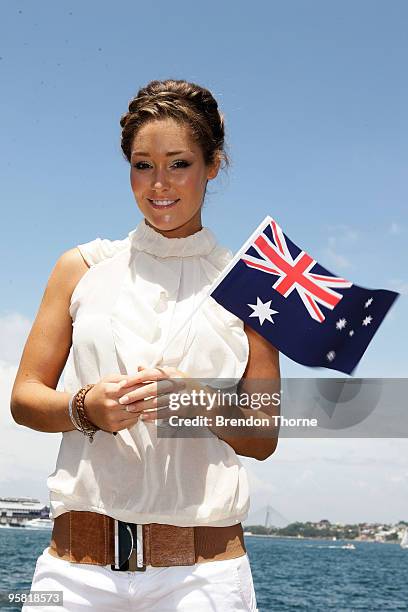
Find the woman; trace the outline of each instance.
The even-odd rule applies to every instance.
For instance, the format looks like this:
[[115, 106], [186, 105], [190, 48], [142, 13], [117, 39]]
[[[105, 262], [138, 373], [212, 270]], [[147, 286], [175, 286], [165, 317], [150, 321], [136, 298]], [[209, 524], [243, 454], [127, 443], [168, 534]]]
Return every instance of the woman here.
[[[207, 89], [185, 81], [153, 81], [140, 90], [121, 119], [123, 153], [130, 165], [130, 186], [144, 219], [122, 241], [98, 238], [62, 253], [51, 274], [35, 322], [28, 338], [12, 392], [11, 409], [15, 422], [40, 431], [63, 432], [55, 471], [47, 478], [54, 527], [50, 544], [37, 559], [31, 591], [63, 591], [63, 604], [55, 610], [143, 610], [151, 612], [203, 610], [256, 610], [256, 600], [240, 522], [249, 512], [248, 479], [237, 454], [264, 460], [274, 452], [278, 438], [227, 436], [211, 425], [201, 429], [206, 435], [181, 437], [169, 425], [169, 395], [178, 379], [279, 379], [278, 351], [212, 299], [207, 299], [193, 317], [189, 316], [233, 254], [218, 244], [212, 231], [201, 225], [201, 211], [208, 181], [216, 178], [222, 161], [229, 162], [224, 150], [224, 122], [215, 100]], [[65, 364], [64, 393], [55, 390]], [[170, 336], [185, 321], [189, 321], [171, 343]]]

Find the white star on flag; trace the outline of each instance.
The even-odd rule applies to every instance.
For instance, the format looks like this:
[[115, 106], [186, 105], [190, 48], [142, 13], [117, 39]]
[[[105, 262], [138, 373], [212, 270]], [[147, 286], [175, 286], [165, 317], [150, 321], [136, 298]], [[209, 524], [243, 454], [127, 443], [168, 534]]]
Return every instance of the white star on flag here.
[[256, 305], [250, 304], [246, 304], [249, 306], [255, 311], [248, 316], [253, 317], [258, 317], [261, 326], [266, 319], [272, 323], [275, 323], [272, 319], [272, 315], [279, 312], [270, 308], [271, 300], [265, 303], [262, 302], [258, 296]]
[[366, 316], [362, 323], [363, 326], [366, 326], [370, 324], [373, 318], [371, 316], [367, 316], [367, 318]]
[[346, 326], [347, 322], [348, 321], [344, 318], [340, 318], [336, 323], [336, 329], [341, 330]]
[[372, 304], [373, 300], [372, 296], [371, 298], [368, 299], [365, 303], [364, 307], [367, 308]]

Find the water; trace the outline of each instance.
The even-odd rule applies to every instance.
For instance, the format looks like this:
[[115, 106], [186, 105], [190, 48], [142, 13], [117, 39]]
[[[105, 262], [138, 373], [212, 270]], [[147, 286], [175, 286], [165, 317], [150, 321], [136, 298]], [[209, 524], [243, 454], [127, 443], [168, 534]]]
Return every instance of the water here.
[[[49, 544], [51, 530], [42, 531], [38, 531], [21, 528], [0, 528], [0, 593], [3, 595], [13, 591], [29, 591], [35, 566], [36, 560], [41, 553]], [[21, 610], [21, 603], [17, 606], [0, 601], [0, 609], [10, 612], [16, 612]]]
[[246, 537], [246, 544], [251, 564], [258, 604], [260, 612], [273, 612], [303, 611], [324, 612], [330, 610], [342, 612], [400, 610], [408, 611], [408, 550], [401, 549], [398, 545], [363, 542], [354, 542], [355, 550], [349, 550], [340, 548], [347, 542], [339, 540], [335, 542], [312, 539], [293, 539]]
[[[338, 612], [401, 610], [408, 611], [408, 550], [401, 549], [398, 545], [361, 542], [355, 542], [355, 550], [341, 549], [342, 541], [328, 541], [305, 539], [266, 538], [246, 536], [245, 541], [252, 570], [259, 608], [259, 612], [291, 612], [297, 611], [324, 612], [331, 610]], [[16, 528], [12, 529], [0, 529], [0, 592], [19, 591], [29, 591], [37, 557], [49, 544], [51, 531], [38, 531]], [[21, 606], [0, 603], [1, 610], [16, 612], [21, 610]]]

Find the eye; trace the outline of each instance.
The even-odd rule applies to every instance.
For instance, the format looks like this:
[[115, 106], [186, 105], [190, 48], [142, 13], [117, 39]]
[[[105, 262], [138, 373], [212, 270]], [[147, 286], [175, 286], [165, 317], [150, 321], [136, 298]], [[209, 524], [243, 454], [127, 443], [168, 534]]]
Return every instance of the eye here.
[[141, 165], [147, 165], [146, 162], [138, 162], [135, 164], [133, 164], [133, 167], [139, 169], [144, 169], [139, 166]]
[[176, 166], [179, 167], [187, 167], [191, 164], [184, 160], [178, 160], [174, 163], [174, 167], [177, 164], [184, 164], [181, 166]]
[[[192, 164], [184, 160], [176, 160], [172, 166], [178, 168], [187, 167]], [[149, 163], [148, 165], [147, 162], [138, 162], [134, 164], [131, 165], [136, 169], [143, 170], [146, 166], [149, 167]], [[182, 165], [177, 165], [180, 164]]]

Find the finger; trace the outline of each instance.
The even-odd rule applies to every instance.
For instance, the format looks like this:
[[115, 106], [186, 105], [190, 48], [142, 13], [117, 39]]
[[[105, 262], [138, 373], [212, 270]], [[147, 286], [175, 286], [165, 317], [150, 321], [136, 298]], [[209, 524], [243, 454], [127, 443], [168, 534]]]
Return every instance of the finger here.
[[162, 395], [153, 397], [153, 398], [133, 403], [126, 406], [129, 412], [143, 412], [146, 410], [155, 409], [158, 407], [168, 406], [171, 398], [169, 394], [164, 394]]
[[149, 410], [144, 410], [140, 416], [141, 420], [154, 420], [158, 418], [168, 418], [171, 416], [176, 416], [180, 418], [184, 417], [187, 418], [192, 418], [196, 416], [209, 416], [207, 412], [203, 413], [198, 409], [194, 407], [183, 406], [180, 411], [180, 406], [176, 407], [169, 402], [167, 405], [160, 406]]
[[160, 380], [164, 378], [168, 378], [168, 374], [161, 368], [145, 368], [136, 374], [132, 376], [132, 375], [128, 377], [128, 382], [129, 386], [142, 383], [148, 381], [155, 381]]
[[114, 421], [111, 426], [114, 431], [111, 432], [116, 435], [118, 431], [123, 429], [130, 424], [136, 423], [139, 419], [142, 411], [136, 412], [128, 412], [121, 410], [115, 417]]
[[133, 404], [127, 405], [127, 407], [119, 406], [117, 411], [115, 413], [114, 417], [119, 423], [129, 418], [134, 418], [139, 416], [143, 412], [144, 406], [143, 406], [145, 402], [138, 402]]
[[115, 385], [112, 389], [112, 396], [116, 399], [128, 394], [130, 392], [136, 391], [136, 390], [145, 388], [143, 384], [130, 386], [129, 385], [127, 380], [123, 381], [115, 384]]
[[159, 382], [147, 383], [136, 388], [133, 392], [132, 388], [128, 391], [119, 399], [119, 404], [124, 405], [131, 404], [135, 402], [146, 401], [154, 397], [159, 397], [169, 392], [174, 393], [177, 389], [177, 385], [167, 379]]
[[156, 383], [152, 383], [125, 389], [121, 389], [122, 394], [118, 401], [119, 401], [120, 405], [125, 405], [144, 400], [145, 399], [157, 395], [157, 387]]
[[108, 397], [115, 400], [119, 397], [120, 397], [125, 393], [122, 391], [122, 387], [126, 384], [127, 380], [126, 378], [121, 381], [106, 383], [107, 385], [106, 393]]
[[117, 430], [122, 430], [134, 425], [138, 422], [140, 418], [140, 414], [136, 415], [122, 419], [118, 424], [117, 422], [116, 426]]
[[[124, 374], [117, 374], [112, 376], [106, 377], [103, 379], [101, 379], [105, 382], [112, 383], [120, 383], [120, 387], [125, 386], [131, 384], [130, 382], [134, 375]], [[137, 366], [137, 373], [146, 367], [142, 365], [138, 365], [140, 366]]]
[[155, 410], [169, 405], [169, 398], [165, 396], [159, 396], [148, 400], [144, 400], [127, 405], [124, 414], [126, 415], [130, 413], [140, 415], [147, 411]]
[[162, 380], [157, 381], [157, 387], [159, 393], [163, 393], [167, 391], [171, 391], [175, 392], [186, 388], [186, 383], [184, 378], [167, 378]]
[[147, 412], [143, 411], [139, 418], [144, 422], [158, 419], [167, 419], [171, 416], [174, 416], [174, 411], [170, 410], [168, 405], [166, 406], [158, 407]]
[[167, 392], [173, 392], [173, 393], [183, 387], [184, 383], [178, 380], [174, 381], [169, 379], [164, 379], [159, 384], [156, 382], [151, 383], [140, 386], [133, 391], [130, 389], [126, 389], [126, 392], [119, 398], [119, 402], [121, 405], [125, 405], [143, 400], [155, 396], [159, 396], [164, 394]]

